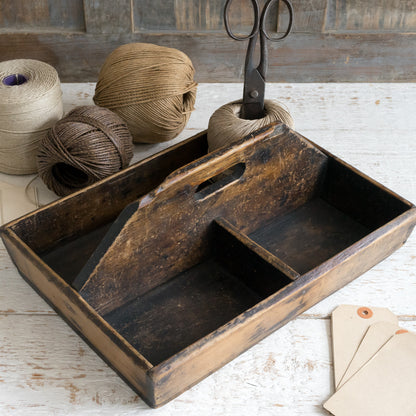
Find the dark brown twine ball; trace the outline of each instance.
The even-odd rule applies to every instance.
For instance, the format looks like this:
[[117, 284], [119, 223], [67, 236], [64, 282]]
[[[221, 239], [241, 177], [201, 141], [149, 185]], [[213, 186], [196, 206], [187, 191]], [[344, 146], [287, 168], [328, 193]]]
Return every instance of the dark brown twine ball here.
[[38, 174], [50, 190], [61, 196], [67, 195], [121, 170], [129, 165], [133, 155], [133, 148], [132, 137], [125, 122], [117, 115], [108, 109], [95, 106], [82, 106], [73, 110], [65, 117], [60, 120], [50, 129], [40, 145], [37, 157]]

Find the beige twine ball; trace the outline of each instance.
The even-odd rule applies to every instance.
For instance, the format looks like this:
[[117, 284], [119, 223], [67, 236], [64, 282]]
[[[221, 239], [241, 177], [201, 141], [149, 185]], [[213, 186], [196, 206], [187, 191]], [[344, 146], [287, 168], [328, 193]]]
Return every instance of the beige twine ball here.
[[214, 112], [209, 121], [207, 136], [209, 151], [211, 152], [221, 147], [229, 144], [244, 137], [253, 132], [274, 122], [282, 122], [292, 128], [293, 126], [293, 120], [288, 111], [275, 101], [269, 100], [264, 101], [265, 114], [264, 118], [251, 120], [240, 118], [242, 101], [238, 100], [224, 105]]
[[156, 143], [170, 140], [177, 136], [184, 128], [194, 107], [197, 84], [193, 79], [194, 75], [194, 69], [191, 61], [188, 56], [179, 50], [146, 43], [133, 43], [121, 46], [113, 51], [107, 58], [100, 72], [94, 95], [94, 101], [97, 105], [108, 108], [115, 112], [126, 121], [135, 142], [150, 143]]
[[94, 106], [82, 106], [73, 110], [65, 117], [59, 121], [50, 129], [40, 145], [37, 158], [39, 176], [52, 191], [61, 196], [67, 195], [121, 170], [129, 165], [133, 155], [133, 145], [131, 135], [125, 122], [118, 116], [110, 110]]
[[29, 59], [16, 59], [0, 63], [0, 172], [19, 175], [35, 173], [37, 169], [36, 162], [36, 156], [40, 142], [45, 136], [49, 128], [61, 118], [63, 113], [62, 95], [60, 81], [56, 70], [48, 64], [40, 61]]

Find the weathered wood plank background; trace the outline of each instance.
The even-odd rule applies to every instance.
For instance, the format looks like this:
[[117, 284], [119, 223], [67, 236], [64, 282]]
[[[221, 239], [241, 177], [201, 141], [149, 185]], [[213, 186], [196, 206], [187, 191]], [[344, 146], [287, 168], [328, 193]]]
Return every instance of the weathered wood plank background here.
[[[0, 4], [0, 59], [30, 58], [43, 60], [55, 66], [63, 81], [96, 81], [98, 72], [107, 55], [119, 45], [131, 42], [149, 42], [181, 49], [190, 56], [195, 65], [199, 82], [241, 81], [246, 43], [233, 41], [224, 34], [222, 12], [225, 0], [122, 0], [115, 2], [108, 0], [3, 0]], [[284, 42], [270, 45], [270, 63], [268, 80], [280, 82], [401, 81], [416, 81], [416, 2], [396, 0], [293, 0], [295, 14], [293, 34]], [[236, 0], [232, 22], [236, 27], [247, 28], [252, 20], [249, 0]], [[269, 15], [268, 26], [271, 31], [282, 30], [288, 19], [283, 6], [279, 22], [275, 11]]]

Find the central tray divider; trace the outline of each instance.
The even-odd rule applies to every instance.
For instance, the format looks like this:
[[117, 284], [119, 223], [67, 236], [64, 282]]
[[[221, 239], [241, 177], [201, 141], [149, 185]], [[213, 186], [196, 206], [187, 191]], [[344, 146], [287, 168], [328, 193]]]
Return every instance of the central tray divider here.
[[[295, 209], [320, 193], [326, 170], [328, 157], [312, 144], [282, 124], [273, 124], [240, 141], [229, 147], [222, 148], [174, 171], [156, 189], [125, 208], [111, 227], [76, 279], [76, 289], [101, 315], [105, 315], [186, 271], [206, 259], [212, 244], [212, 222], [222, 216], [243, 233], [249, 233], [273, 218]], [[273, 257], [271, 262], [286, 275], [293, 279], [298, 277], [297, 272]], [[251, 246], [259, 253], [267, 254], [251, 242]], [[213, 185], [208, 182], [213, 178], [217, 178]]]

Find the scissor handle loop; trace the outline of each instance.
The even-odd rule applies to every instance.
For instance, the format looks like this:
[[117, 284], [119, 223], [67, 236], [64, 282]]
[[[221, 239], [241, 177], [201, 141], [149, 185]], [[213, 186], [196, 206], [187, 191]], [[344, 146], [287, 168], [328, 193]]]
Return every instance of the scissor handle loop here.
[[268, 33], [265, 28], [265, 20], [270, 7], [277, 0], [268, 0], [266, 4], [263, 9], [260, 21], [260, 27], [262, 32], [267, 39], [272, 42], [277, 42], [282, 40], [287, 37], [290, 33], [292, 29], [293, 23], [293, 7], [290, 0], [282, 0], [286, 5], [289, 12], [289, 22], [286, 31], [282, 36], [278, 37], [271, 37]]
[[254, 12], [254, 21], [252, 30], [249, 35], [238, 36], [233, 33], [230, 27], [229, 22], [228, 16], [230, 7], [233, 0], [227, 0], [225, 4], [224, 13], [224, 23], [227, 34], [233, 39], [238, 41], [242, 41], [253, 38], [258, 33], [260, 21], [259, 16], [259, 5], [257, 0], [251, 0]]

